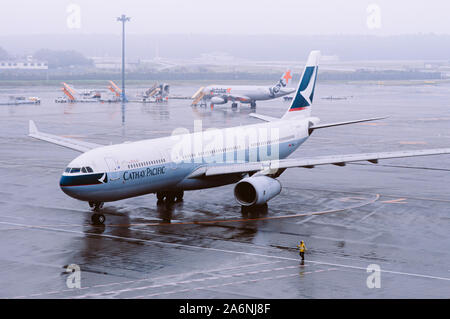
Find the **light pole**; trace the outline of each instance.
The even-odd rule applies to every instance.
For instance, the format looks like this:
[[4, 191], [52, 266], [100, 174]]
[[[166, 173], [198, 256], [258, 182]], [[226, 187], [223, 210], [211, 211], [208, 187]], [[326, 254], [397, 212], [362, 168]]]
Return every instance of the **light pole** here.
[[122, 97], [122, 102], [127, 102], [127, 100], [125, 92], [125, 23], [129, 21], [130, 21], [130, 17], [125, 17], [127, 16], [123, 14], [122, 16], [117, 18], [117, 21], [122, 22], [122, 94], [121, 99]]

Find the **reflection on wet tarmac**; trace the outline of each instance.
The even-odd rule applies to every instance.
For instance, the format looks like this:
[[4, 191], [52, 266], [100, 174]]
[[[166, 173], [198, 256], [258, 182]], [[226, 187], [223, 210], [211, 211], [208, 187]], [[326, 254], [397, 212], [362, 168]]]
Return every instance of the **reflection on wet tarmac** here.
[[[234, 126], [259, 122], [247, 116], [252, 110], [244, 105], [235, 110], [227, 105], [210, 108], [191, 107], [187, 100], [170, 100], [168, 104], [55, 104], [53, 91], [37, 87], [30, 94], [41, 95], [41, 106], [13, 106], [0, 109], [1, 156], [0, 219], [1, 258], [0, 297], [61, 298], [348, 298], [440, 297], [449, 295], [448, 209], [450, 185], [442, 182], [442, 173], [450, 168], [450, 162], [438, 157], [383, 161], [386, 166], [364, 165], [291, 170], [280, 177], [283, 187], [282, 193], [270, 202], [268, 208], [243, 214], [233, 198], [232, 186], [190, 192], [186, 192], [183, 202], [171, 204], [157, 203], [154, 194], [106, 204], [104, 210], [107, 220], [106, 226], [92, 226], [88, 204], [69, 199], [59, 190], [58, 179], [63, 169], [77, 154], [71, 151], [29, 139], [26, 134], [28, 120], [33, 119], [45, 130], [64, 135], [69, 135], [105, 145], [169, 135], [175, 128], [184, 127], [192, 131], [195, 119], [203, 119], [203, 128]], [[309, 156], [421, 147], [407, 142], [426, 140], [430, 148], [450, 145], [450, 137], [444, 135], [449, 125], [448, 116], [430, 126], [426, 119], [448, 114], [448, 106], [439, 97], [449, 93], [449, 84], [428, 88], [427, 95], [411, 86], [399, 87], [377, 87], [358, 85], [321, 84], [317, 94], [324, 96], [336, 94], [355, 95], [354, 99], [330, 102], [318, 99], [313, 112], [325, 122], [367, 117], [374, 115], [393, 115], [380, 126], [357, 125], [317, 132], [294, 156]], [[366, 266], [378, 263], [383, 271], [382, 289], [368, 289]], [[281, 116], [288, 105], [281, 100], [258, 103], [257, 112], [271, 116]], [[81, 272], [81, 290], [66, 287], [67, 274], [62, 266], [79, 265]], [[308, 249], [304, 263], [300, 260], [296, 246], [299, 238], [305, 239]], [[434, 167], [442, 170], [399, 169], [388, 164], [422, 167]], [[194, 87], [179, 87], [181, 95], [189, 95]], [[422, 105], [433, 105], [433, 109], [425, 109]]]

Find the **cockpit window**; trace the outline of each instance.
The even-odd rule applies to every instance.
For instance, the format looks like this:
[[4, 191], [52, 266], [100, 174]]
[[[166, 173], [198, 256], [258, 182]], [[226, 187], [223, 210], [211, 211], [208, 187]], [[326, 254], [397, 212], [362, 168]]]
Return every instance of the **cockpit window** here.
[[69, 174], [80, 173], [92, 173], [94, 172], [92, 168], [91, 167], [73, 168], [68, 167], [65, 169], [65, 173], [71, 173]]

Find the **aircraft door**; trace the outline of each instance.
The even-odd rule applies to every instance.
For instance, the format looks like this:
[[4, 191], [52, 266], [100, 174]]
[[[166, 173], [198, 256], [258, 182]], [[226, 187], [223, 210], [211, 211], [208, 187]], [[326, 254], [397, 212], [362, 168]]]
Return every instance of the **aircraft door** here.
[[121, 177], [120, 173], [120, 169], [121, 169], [119, 161], [111, 157], [105, 158], [105, 160], [106, 163], [108, 168], [108, 172], [109, 182], [113, 183], [116, 182], [120, 181]]
[[174, 164], [174, 160], [181, 160], [179, 159], [172, 159], [172, 148], [169, 147], [164, 151], [162, 153], [163, 158], [166, 160], [165, 165], [169, 171], [175, 171], [178, 167], [178, 166], [175, 162]]

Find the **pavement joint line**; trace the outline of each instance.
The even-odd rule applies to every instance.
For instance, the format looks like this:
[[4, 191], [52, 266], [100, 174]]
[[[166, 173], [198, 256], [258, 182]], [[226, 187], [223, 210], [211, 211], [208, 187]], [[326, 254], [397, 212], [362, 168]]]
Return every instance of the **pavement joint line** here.
[[377, 208], [376, 208], [370, 213], [365, 216], [357, 221], [357, 222], [361, 222], [374, 214], [378, 212], [377, 211], [381, 208], [381, 206]]

